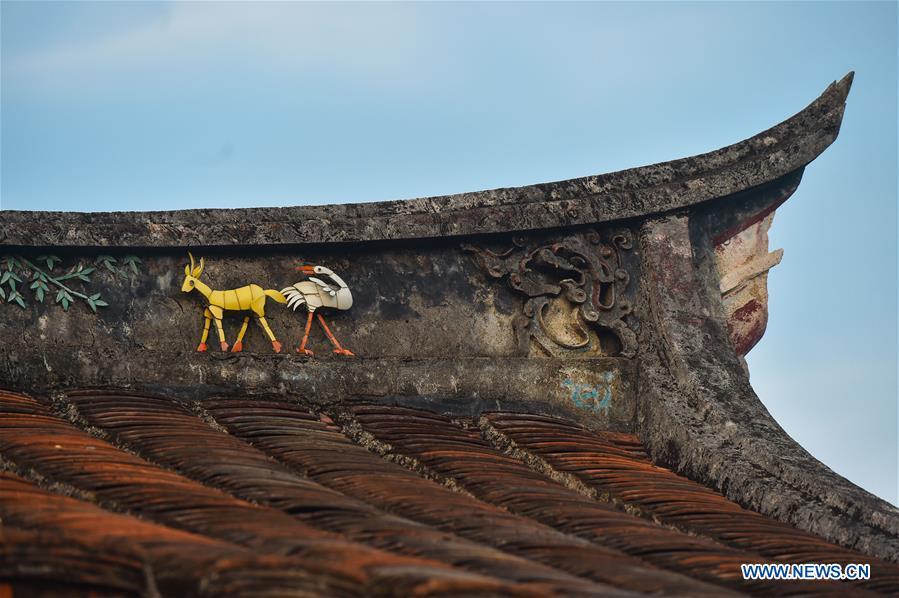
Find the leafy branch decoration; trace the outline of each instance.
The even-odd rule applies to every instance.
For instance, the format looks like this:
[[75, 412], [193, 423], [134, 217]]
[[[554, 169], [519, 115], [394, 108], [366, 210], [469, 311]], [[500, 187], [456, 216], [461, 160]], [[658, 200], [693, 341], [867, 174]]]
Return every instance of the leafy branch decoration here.
[[[78, 300], [83, 300], [91, 310], [96, 313], [98, 308], [109, 306], [99, 292], [89, 294], [91, 278], [102, 267], [112, 276], [126, 279], [139, 273], [140, 259], [133, 255], [127, 255], [120, 259], [107, 255], [98, 256], [91, 266], [79, 262], [66, 269], [62, 268], [62, 260], [54, 255], [42, 255], [32, 259], [19, 255], [7, 255], [0, 259], [0, 299], [8, 303], [17, 303], [22, 309], [27, 306], [22, 290], [27, 283], [36, 302], [43, 303], [46, 297], [54, 297], [53, 302], [60, 305], [65, 312]], [[81, 285], [80, 290], [73, 288], [76, 283]]]

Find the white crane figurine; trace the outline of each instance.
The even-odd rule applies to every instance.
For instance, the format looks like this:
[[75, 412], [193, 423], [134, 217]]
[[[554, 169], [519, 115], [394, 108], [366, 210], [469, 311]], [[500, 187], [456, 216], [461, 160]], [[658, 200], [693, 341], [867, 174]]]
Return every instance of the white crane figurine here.
[[[352, 305], [353, 300], [350, 290], [342, 278], [326, 267], [315, 265], [303, 265], [296, 269], [310, 277], [280, 291], [287, 299], [288, 305], [295, 310], [302, 305], [306, 307], [308, 315], [303, 338], [297, 352], [305, 355], [314, 356], [313, 352], [306, 347], [315, 311], [320, 308], [330, 308], [340, 310], [348, 310]], [[353, 356], [352, 352], [347, 349], [343, 348], [331, 332], [321, 314], [317, 314], [318, 319], [325, 333], [334, 346], [333, 352], [338, 355]], [[328, 277], [334, 283], [330, 284], [312, 274]]]

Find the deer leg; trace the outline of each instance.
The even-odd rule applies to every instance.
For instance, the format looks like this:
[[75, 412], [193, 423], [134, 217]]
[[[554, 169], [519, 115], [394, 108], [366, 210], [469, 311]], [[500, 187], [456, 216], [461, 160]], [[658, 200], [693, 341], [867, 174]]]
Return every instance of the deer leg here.
[[333, 351], [336, 354], [348, 356], [353, 356], [354, 354], [347, 349], [343, 348], [331, 332], [322, 315], [318, 313], [317, 317], [327, 336], [335, 347]]
[[229, 349], [229, 345], [226, 341], [221, 317], [215, 318], [215, 322], [220, 342], [221, 350], [226, 353]]
[[266, 333], [270, 340], [272, 344], [273, 349], [275, 353], [280, 353], [282, 349], [282, 345], [276, 338], [274, 334], [268, 324], [266, 320], [263, 316], [258, 316], [257, 321]]
[[242, 326], [238, 334], [236, 341], [231, 350], [231, 352], [242, 352], [242, 340], [247, 330], [250, 316], [245, 316]]
[[309, 334], [311, 327], [313, 316], [313, 312], [309, 310], [307, 321], [305, 328], [304, 335], [300, 346], [297, 350], [297, 352], [305, 355], [314, 356], [314, 354], [312, 351], [305, 348], [307, 343]]
[[204, 352], [208, 349], [206, 342], [208, 338], [212, 315], [207, 308], [204, 312], [204, 316], [205, 320], [204, 325], [204, 329], [202, 334], [201, 341], [197, 348], [197, 352]]

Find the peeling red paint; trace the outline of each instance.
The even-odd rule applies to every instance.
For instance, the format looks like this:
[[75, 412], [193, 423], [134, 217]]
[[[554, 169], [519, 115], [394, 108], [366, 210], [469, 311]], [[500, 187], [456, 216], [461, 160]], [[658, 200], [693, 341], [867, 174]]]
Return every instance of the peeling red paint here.
[[767, 309], [754, 298], [734, 312], [728, 323], [728, 327], [738, 355], [745, 355], [757, 344], [764, 334], [767, 326]]

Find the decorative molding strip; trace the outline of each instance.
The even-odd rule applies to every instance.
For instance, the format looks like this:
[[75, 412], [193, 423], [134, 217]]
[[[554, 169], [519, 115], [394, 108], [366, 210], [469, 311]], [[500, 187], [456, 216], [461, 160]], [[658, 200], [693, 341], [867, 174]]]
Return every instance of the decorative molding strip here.
[[[0, 360], [0, 379], [6, 387], [48, 392], [71, 388], [112, 387], [152, 393], [163, 392], [173, 397], [194, 400], [240, 389], [244, 396], [300, 396], [317, 405], [331, 405], [357, 399], [425, 408], [471, 416], [487, 410], [508, 409], [568, 417], [602, 429], [634, 431], [636, 361], [612, 358], [550, 358], [546, 359], [469, 357], [437, 358], [381, 358], [318, 360], [297, 360], [283, 354], [225, 353], [198, 354], [192, 351], [180, 354], [134, 349], [127, 360], [99, 360], [74, 377], [61, 366], [72, 357], [62, 353], [47, 355], [48, 371], [42, 379], [36, 381], [9, 361]], [[147, 360], [158, 364], [152, 376], [134, 377], [130, 363]]]

